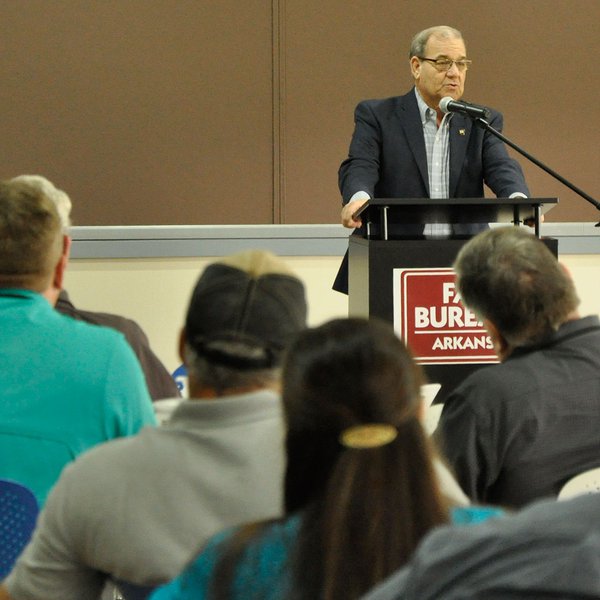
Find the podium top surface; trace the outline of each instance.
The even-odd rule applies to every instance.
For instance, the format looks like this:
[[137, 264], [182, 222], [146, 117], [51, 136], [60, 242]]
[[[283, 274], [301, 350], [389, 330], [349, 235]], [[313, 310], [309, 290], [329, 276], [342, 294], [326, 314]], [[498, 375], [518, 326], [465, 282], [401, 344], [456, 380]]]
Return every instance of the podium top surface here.
[[512, 206], [516, 205], [531, 206], [546, 204], [554, 204], [558, 203], [558, 198], [547, 198], [516, 197], [512, 198], [440, 198], [436, 199], [428, 198], [373, 198], [366, 201], [366, 205], [375, 206], [383, 206], [440, 205], [481, 205], [485, 206], [496, 205], [508, 205]]
[[535, 217], [536, 210], [539, 214], [545, 214], [558, 202], [558, 198], [529, 198], [518, 197], [514, 198], [445, 198], [441, 199], [421, 198], [375, 198], [367, 200], [354, 214], [355, 218], [369, 209], [373, 209], [377, 215], [386, 209], [388, 222], [411, 223], [507, 223], [514, 222], [516, 217], [521, 221], [527, 219]]

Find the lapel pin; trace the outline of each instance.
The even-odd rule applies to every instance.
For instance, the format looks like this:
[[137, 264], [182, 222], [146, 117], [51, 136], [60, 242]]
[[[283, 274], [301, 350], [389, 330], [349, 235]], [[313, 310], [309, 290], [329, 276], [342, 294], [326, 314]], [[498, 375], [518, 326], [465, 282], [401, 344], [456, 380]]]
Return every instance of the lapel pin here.
[[466, 134], [466, 130], [464, 129], [459, 129], [458, 133], [460, 134], [458, 135], [464, 136]]

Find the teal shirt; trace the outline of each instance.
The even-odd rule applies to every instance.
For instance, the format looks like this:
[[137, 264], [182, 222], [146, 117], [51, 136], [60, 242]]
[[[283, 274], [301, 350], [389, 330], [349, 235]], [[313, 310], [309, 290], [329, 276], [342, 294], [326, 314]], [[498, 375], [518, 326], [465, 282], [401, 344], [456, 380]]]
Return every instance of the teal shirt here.
[[[300, 516], [294, 516], [268, 526], [257, 541], [249, 545], [236, 569], [232, 600], [282, 600], [287, 597], [289, 581], [286, 560], [297, 537], [300, 524]], [[215, 567], [221, 555], [222, 549], [237, 528], [233, 528], [220, 533], [211, 538], [198, 556], [179, 577], [159, 588], [150, 596], [150, 600], [198, 600], [207, 598]], [[465, 525], [479, 523], [504, 513], [499, 509], [490, 507], [457, 507], [452, 509], [451, 516], [453, 524]]]
[[0, 289], [0, 477], [18, 481], [32, 488], [41, 506], [65, 464], [90, 447], [111, 439], [136, 433], [144, 426], [156, 424], [153, 408], [141, 368], [132, 350], [120, 332], [87, 324], [59, 314], [43, 296], [32, 291]]

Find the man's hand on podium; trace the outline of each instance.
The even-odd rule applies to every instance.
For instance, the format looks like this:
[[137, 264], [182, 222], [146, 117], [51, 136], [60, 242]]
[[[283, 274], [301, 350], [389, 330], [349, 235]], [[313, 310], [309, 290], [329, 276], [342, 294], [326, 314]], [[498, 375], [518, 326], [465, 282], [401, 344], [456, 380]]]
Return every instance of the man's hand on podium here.
[[352, 215], [365, 203], [365, 200], [352, 200], [344, 205], [341, 212], [341, 221], [343, 226], [349, 228], [357, 228], [362, 226], [362, 220], [360, 217], [355, 220]]

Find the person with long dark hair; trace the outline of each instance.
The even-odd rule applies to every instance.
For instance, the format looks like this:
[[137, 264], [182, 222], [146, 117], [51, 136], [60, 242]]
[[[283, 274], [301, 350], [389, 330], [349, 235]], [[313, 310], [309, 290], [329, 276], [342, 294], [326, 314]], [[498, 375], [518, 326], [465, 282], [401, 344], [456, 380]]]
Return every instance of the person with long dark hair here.
[[206, 598], [223, 599], [356, 599], [405, 563], [424, 535], [435, 526], [450, 522], [478, 522], [500, 512], [494, 508], [453, 507], [442, 494], [434, 465], [435, 455], [421, 423], [421, 371], [387, 322], [353, 318], [334, 320], [299, 334], [284, 362], [282, 395], [287, 429], [287, 465], [284, 487], [285, 516], [277, 520], [247, 525], [215, 535], [179, 578], [155, 591], [151, 600]]

